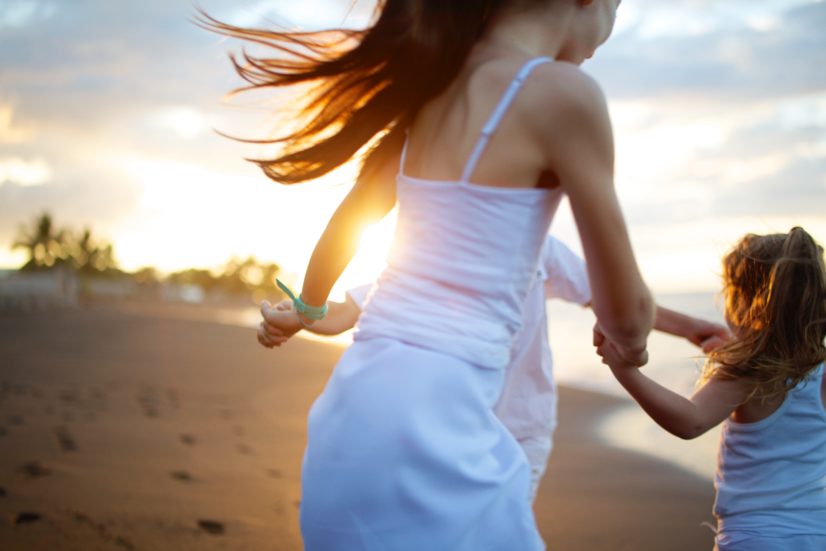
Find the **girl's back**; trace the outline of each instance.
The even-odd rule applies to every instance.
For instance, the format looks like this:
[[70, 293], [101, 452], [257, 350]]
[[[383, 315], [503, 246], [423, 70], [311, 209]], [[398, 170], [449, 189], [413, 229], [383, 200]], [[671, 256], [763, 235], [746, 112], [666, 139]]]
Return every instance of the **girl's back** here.
[[824, 365], [820, 364], [804, 381], [788, 393], [776, 411], [759, 421], [744, 423], [728, 419], [724, 422], [718, 458], [718, 470], [715, 482], [717, 493], [714, 510], [719, 520], [720, 547], [747, 545], [750, 534], [770, 534], [783, 549], [809, 550], [804, 544], [792, 544], [791, 537], [802, 535], [821, 535], [820, 545], [826, 543], [823, 533], [826, 520], [826, 413], [822, 396], [824, 385]]
[[[500, 368], [508, 363], [513, 336], [521, 324], [523, 304], [537, 265], [539, 253], [561, 193], [533, 186], [508, 186], [507, 169], [519, 169], [503, 161], [501, 185], [482, 185], [470, 181], [478, 162], [489, 164], [488, 157], [503, 158], [498, 146], [508, 144], [507, 134], [495, 144], [487, 143], [488, 138], [502, 138], [500, 126], [519, 116], [512, 112], [533, 72], [551, 64], [552, 60], [540, 57], [529, 60], [513, 71], [500, 97], [488, 108], [482, 123], [469, 138], [435, 135], [421, 144], [439, 158], [427, 167], [437, 175], [411, 176], [407, 158], [412, 140], [405, 143], [396, 181], [399, 210], [396, 234], [387, 267], [378, 280], [359, 320], [357, 340], [381, 337], [400, 339], [423, 347], [447, 353], [479, 365]], [[423, 121], [413, 127], [426, 135], [441, 126], [437, 115], [452, 104], [443, 118], [445, 126], [461, 129], [464, 110], [455, 104], [476, 101], [475, 94], [459, 92], [438, 98]], [[529, 142], [525, 134], [512, 127], [511, 135], [515, 141]], [[482, 108], [474, 106], [472, 119], [481, 118], [474, 113]], [[466, 142], [470, 153], [460, 151]]]
[[[442, 94], [429, 103], [420, 111], [409, 132], [408, 151], [404, 174], [421, 178], [446, 181], [458, 181], [487, 121], [514, 82], [514, 78], [527, 60], [524, 55], [511, 55], [490, 59], [471, 59], [454, 83]], [[522, 85], [512, 102], [507, 108], [469, 180], [477, 184], [502, 187], [530, 188], [539, 185], [553, 188], [555, 181], [540, 181], [546, 162], [544, 151], [547, 144], [542, 142], [543, 134], [536, 131], [537, 119], [545, 116], [551, 103], [562, 101], [548, 85], [565, 73], [578, 71], [575, 67], [557, 67], [564, 61], [535, 67]]]

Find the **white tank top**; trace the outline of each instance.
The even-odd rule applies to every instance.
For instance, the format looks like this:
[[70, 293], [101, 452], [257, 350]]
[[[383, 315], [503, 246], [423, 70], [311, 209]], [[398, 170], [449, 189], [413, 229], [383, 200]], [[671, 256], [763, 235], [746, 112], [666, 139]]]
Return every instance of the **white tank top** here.
[[356, 340], [378, 337], [388, 337], [455, 356], [484, 367], [503, 368], [508, 364], [513, 337], [521, 325], [522, 310], [532, 279], [535, 275], [541, 248], [562, 192], [541, 188], [507, 188], [472, 184], [470, 179], [490, 137], [495, 131], [522, 84], [536, 65], [553, 61], [548, 58], [535, 58], [523, 66], [485, 124], [459, 181], [446, 181], [415, 178], [404, 174], [405, 147], [397, 180], [398, 222], [387, 266], [369, 294], [354, 336]]
[[780, 407], [768, 417], [755, 423], [737, 423], [727, 419], [723, 424], [715, 483], [717, 494], [714, 510], [719, 522], [719, 534], [724, 537], [732, 533], [743, 534], [768, 535], [779, 537], [795, 534], [826, 535], [826, 413], [821, 397], [821, 387], [824, 369], [823, 363], [788, 394]]

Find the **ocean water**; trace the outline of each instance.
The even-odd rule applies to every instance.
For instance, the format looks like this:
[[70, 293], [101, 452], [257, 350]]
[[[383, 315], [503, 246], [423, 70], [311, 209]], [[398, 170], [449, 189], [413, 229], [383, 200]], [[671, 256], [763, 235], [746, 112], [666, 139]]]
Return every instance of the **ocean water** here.
[[[692, 441], [684, 441], [669, 434], [654, 423], [628, 396], [596, 354], [591, 343], [593, 326], [595, 318], [591, 310], [557, 300], [547, 302], [549, 325], [549, 337], [554, 357], [554, 369], [558, 383], [566, 385], [625, 398], [628, 404], [606, 419], [599, 430], [600, 437], [608, 444], [658, 457], [710, 481], [714, 474], [719, 427]], [[687, 341], [673, 336], [654, 332], [649, 339], [649, 364], [643, 368], [648, 376], [664, 386], [684, 396], [689, 396], [695, 388], [704, 363], [702, 352]], [[656, 297], [660, 305], [691, 315], [723, 324], [722, 311], [713, 292], [685, 294], [666, 294]], [[257, 307], [240, 312], [228, 313], [220, 322], [256, 327], [261, 319]], [[353, 341], [351, 331], [332, 338], [302, 332], [302, 338], [346, 345]]]

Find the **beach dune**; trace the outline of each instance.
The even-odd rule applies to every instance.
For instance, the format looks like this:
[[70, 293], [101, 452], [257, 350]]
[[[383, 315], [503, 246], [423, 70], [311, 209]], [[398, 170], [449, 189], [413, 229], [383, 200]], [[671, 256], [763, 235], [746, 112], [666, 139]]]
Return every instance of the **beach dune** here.
[[[0, 316], [0, 549], [241, 550], [301, 550], [298, 520], [301, 457], [304, 445], [306, 412], [342, 351], [339, 346], [295, 339], [276, 352], [258, 346], [252, 329], [216, 323], [208, 310], [194, 306], [120, 304]], [[597, 423], [621, 404], [620, 399], [563, 388], [554, 454], [536, 506], [537, 520], [551, 550], [711, 550], [713, 533], [700, 523], [710, 521], [713, 492], [710, 483], [653, 458], [609, 447], [596, 438]]]

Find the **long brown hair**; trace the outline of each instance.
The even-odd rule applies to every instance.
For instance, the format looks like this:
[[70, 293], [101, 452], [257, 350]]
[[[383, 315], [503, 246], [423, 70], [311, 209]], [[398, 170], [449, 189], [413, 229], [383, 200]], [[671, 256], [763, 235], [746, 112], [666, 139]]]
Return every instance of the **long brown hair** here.
[[736, 333], [733, 340], [710, 354], [705, 377], [745, 380], [754, 383], [753, 397], [768, 399], [781, 396], [801, 382], [811, 370], [826, 359], [826, 269], [824, 265], [823, 250], [805, 230], [796, 226], [788, 234], [746, 235], [723, 260], [724, 292], [727, 318]]
[[378, 0], [373, 24], [364, 30], [335, 29], [307, 32], [244, 28], [223, 23], [202, 12], [195, 22], [210, 30], [272, 49], [276, 57], [256, 57], [245, 51], [239, 56], [229, 54], [235, 70], [249, 84], [235, 91], [289, 86], [303, 83], [313, 85], [297, 115], [307, 124], [282, 136], [249, 141], [255, 143], [281, 143], [285, 146], [275, 158], [251, 160], [260, 166], [267, 176], [282, 184], [300, 183], [323, 175], [363, 152], [362, 171], [369, 171], [401, 148], [405, 131], [421, 107], [444, 90], [458, 74], [474, 45], [482, 35], [489, 20], [507, 4], [528, 3], [532, 0]]

